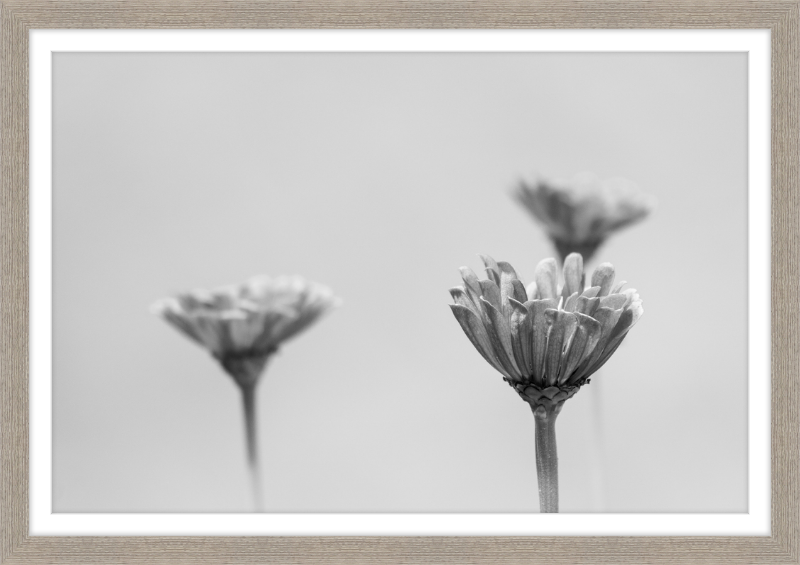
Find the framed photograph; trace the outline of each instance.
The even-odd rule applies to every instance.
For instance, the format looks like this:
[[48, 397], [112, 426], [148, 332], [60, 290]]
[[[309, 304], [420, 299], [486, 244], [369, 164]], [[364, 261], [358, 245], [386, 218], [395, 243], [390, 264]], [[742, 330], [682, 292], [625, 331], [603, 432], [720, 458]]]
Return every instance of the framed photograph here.
[[791, 2], [649, 5], [626, 3], [494, 5], [339, 5], [34, 3], [3, 2], [2, 99], [2, 550], [3, 562], [386, 563], [797, 562], [797, 342], [798, 4]]

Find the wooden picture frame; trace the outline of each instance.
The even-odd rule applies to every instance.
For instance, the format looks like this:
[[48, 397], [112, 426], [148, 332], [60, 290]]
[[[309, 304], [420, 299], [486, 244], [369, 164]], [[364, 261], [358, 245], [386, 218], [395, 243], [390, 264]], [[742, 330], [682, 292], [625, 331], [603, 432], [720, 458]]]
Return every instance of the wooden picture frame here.
[[[800, 19], [797, 0], [652, 2], [634, 1], [512, 2], [327, 2], [193, 1], [189, 2], [2, 0], [0, 7], [2, 26], [2, 266], [2, 356], [0, 360], [2, 384], [2, 536], [0, 559], [6, 563], [501, 563], [797, 563], [800, 559], [800, 526], [798, 519], [800, 448], [800, 381], [798, 375], [798, 312], [800, 305], [798, 268], [800, 133], [798, 33]], [[226, 537], [31, 537], [28, 516], [28, 319], [29, 235], [28, 196], [29, 160], [28, 67], [29, 29], [106, 29], [431, 28], [556, 29], [770, 29], [772, 41], [772, 405], [772, 528], [770, 537]]]

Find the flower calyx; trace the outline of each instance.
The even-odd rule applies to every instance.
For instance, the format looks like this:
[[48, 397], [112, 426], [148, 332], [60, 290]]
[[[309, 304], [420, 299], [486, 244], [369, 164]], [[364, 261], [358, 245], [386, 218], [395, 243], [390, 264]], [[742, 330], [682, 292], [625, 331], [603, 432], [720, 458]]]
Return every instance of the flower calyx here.
[[581, 386], [553, 386], [542, 388], [532, 384], [527, 384], [517, 383], [513, 384], [509, 383], [514, 388], [521, 398], [530, 405], [535, 415], [538, 409], [543, 409], [548, 413], [558, 414], [566, 401], [576, 394]]
[[270, 357], [276, 350], [276, 348], [266, 352], [250, 352], [228, 353], [221, 356], [215, 356], [225, 370], [234, 380], [241, 387], [254, 387], [263, 373], [266, 365]]

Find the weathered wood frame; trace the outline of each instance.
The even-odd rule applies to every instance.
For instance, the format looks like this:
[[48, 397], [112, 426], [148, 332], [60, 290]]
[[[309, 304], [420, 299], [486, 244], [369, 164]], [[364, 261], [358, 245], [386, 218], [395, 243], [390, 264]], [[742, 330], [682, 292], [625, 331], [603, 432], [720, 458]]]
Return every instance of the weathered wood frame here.
[[[2, 348], [0, 371], [2, 417], [0, 430], [1, 518], [0, 559], [7, 563], [195, 563], [570, 563], [799, 563], [800, 380], [798, 376], [800, 311], [798, 247], [800, 228], [798, 85], [798, 22], [798, 1], [680, 1], [579, 0], [575, 1], [473, 0], [297, 1], [153, 0], [0, 0], [2, 101], [0, 171], [2, 202], [0, 230], [2, 234], [0, 309]], [[28, 532], [28, 182], [29, 178], [28, 30], [46, 28], [120, 29], [127, 28], [233, 28], [453, 28], [770, 29], [772, 41], [772, 413], [772, 535], [768, 537], [31, 537]]]

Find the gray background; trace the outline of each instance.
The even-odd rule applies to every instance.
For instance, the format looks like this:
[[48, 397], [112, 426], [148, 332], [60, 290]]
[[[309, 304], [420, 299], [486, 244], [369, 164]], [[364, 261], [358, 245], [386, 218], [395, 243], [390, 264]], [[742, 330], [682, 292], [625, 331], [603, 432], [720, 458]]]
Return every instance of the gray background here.
[[543, 233], [509, 195], [516, 182], [536, 172], [561, 178], [585, 170], [632, 179], [660, 200], [653, 217], [607, 242], [596, 259], [611, 261], [643, 298], [645, 315], [598, 377], [567, 404], [558, 420], [562, 512], [743, 512], [747, 510], [746, 433], [746, 54], [58, 54], [54, 55], [54, 485], [54, 512], [237, 512], [251, 509], [238, 390], [207, 353], [147, 311], [152, 301], [180, 290], [236, 282], [255, 274], [299, 274], [331, 286], [345, 304], [288, 345], [272, 360], [258, 393], [267, 510], [288, 512], [537, 512], [532, 416], [529, 409], [473, 349], [450, 312], [447, 289], [460, 283], [458, 266], [480, 267], [479, 252], [510, 262], [527, 281], [539, 259], [554, 255]]

